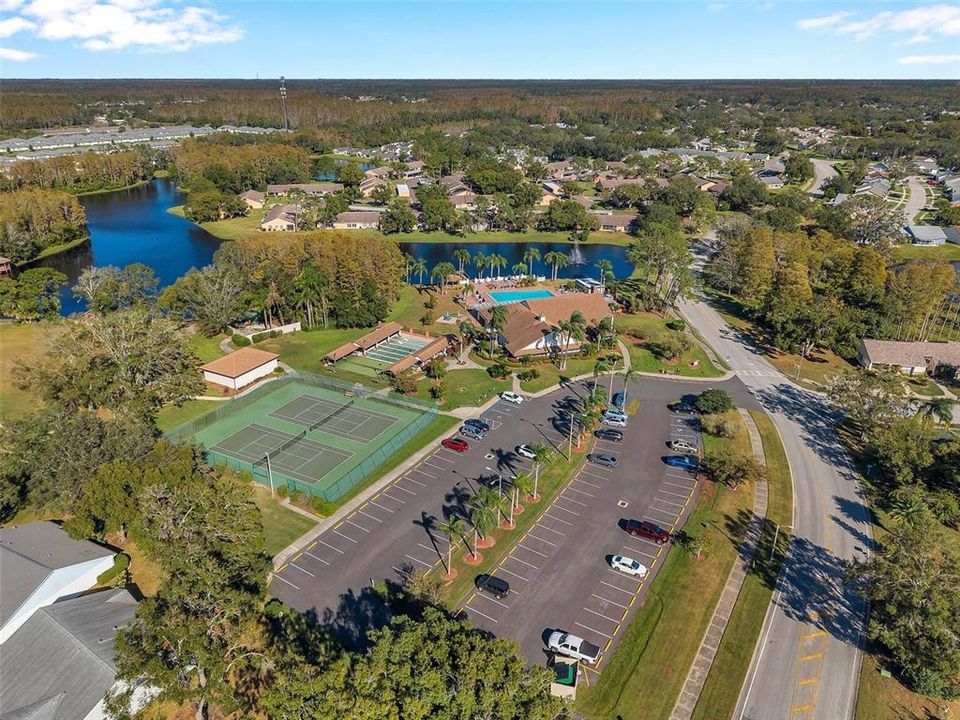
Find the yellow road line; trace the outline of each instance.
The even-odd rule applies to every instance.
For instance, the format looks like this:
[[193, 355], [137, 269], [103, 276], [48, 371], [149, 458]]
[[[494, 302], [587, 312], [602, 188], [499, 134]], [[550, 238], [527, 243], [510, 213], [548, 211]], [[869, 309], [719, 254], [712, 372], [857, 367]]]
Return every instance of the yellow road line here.
[[825, 636], [827, 635], [826, 631], [822, 630], [818, 630], [809, 633], [802, 636], [802, 639], [805, 640], [813, 639], [819, 637]]
[[817, 659], [822, 658], [824, 655], [824, 652], [815, 653], [799, 657], [799, 662], [806, 662]]

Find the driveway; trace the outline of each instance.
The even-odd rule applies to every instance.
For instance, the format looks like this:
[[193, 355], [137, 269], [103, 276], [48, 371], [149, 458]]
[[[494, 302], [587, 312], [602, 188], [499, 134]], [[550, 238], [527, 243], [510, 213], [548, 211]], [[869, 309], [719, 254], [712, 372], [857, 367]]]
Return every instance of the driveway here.
[[829, 179], [838, 175], [838, 173], [834, 167], [834, 161], [819, 159], [812, 159], [815, 175], [814, 182], [809, 191], [814, 197], [822, 197], [824, 183]]
[[872, 546], [869, 512], [848, 456], [835, 433], [836, 412], [822, 396], [797, 388], [772, 367], [745, 337], [731, 329], [714, 310], [701, 301], [683, 301], [680, 308], [685, 317], [724, 358], [773, 418], [784, 444], [794, 481], [794, 527], [789, 554], [764, 625], [757, 653], [749, 671], [734, 718], [787, 718], [791, 720], [837, 720], [854, 717], [866, 607], [846, 584], [841, 562], [864, 556]]
[[926, 187], [917, 177], [910, 177], [907, 181], [907, 185], [908, 197], [903, 209], [905, 224], [907, 225], [914, 224], [916, 217], [926, 205]]

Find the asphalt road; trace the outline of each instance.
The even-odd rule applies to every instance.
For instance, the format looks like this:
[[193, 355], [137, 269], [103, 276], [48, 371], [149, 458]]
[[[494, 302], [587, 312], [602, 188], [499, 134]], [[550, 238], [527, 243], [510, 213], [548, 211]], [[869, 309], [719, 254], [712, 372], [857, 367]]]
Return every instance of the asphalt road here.
[[915, 177], [909, 177], [907, 181], [908, 198], [904, 206], [904, 211], [905, 224], [913, 224], [916, 217], [926, 204], [926, 187], [921, 180]]
[[818, 159], [812, 159], [815, 173], [815, 180], [809, 191], [811, 195], [818, 197], [822, 196], [823, 188], [823, 184], [830, 178], [839, 175], [833, 165], [833, 161]]
[[854, 717], [861, 658], [860, 648], [864, 626], [864, 606], [845, 584], [840, 561], [861, 557], [873, 546], [868, 510], [846, 454], [834, 433], [835, 412], [821, 396], [793, 386], [752, 347], [750, 340], [733, 331], [713, 309], [699, 301], [683, 301], [680, 308], [688, 320], [723, 357], [771, 415], [781, 435], [791, 468], [794, 487], [794, 526], [790, 551], [762, 631], [760, 646], [749, 671], [734, 718], [757, 720], [838, 720]]

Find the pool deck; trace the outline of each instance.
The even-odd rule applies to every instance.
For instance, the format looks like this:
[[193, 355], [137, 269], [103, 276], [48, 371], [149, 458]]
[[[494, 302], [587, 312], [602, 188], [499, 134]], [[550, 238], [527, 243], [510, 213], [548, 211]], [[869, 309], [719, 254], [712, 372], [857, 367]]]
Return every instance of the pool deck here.
[[509, 281], [502, 281], [492, 283], [478, 284], [474, 285], [473, 292], [467, 294], [464, 305], [467, 309], [488, 307], [494, 305], [510, 304], [531, 298], [525, 297], [505, 301], [496, 299], [492, 293], [512, 292], [516, 293], [529, 292], [531, 297], [543, 298], [548, 296], [542, 293], [556, 294], [555, 289], [544, 287], [523, 287], [516, 283]]

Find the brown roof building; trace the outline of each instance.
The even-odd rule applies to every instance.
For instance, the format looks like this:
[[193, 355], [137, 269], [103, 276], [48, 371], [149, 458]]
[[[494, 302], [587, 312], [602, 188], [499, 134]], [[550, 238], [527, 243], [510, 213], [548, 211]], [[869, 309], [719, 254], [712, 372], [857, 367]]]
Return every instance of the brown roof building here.
[[279, 358], [278, 354], [250, 347], [244, 347], [206, 364], [201, 366], [201, 370], [212, 372], [227, 377], [236, 378]]
[[320, 183], [275, 184], [269, 184], [266, 189], [266, 195], [285, 195], [294, 190], [299, 190], [306, 194], [318, 196], [342, 191], [344, 187], [342, 183], [322, 182]]
[[932, 373], [941, 365], [960, 367], [960, 342], [907, 342], [883, 340], [876, 340], [865, 338], [861, 340], [858, 357], [861, 364], [868, 369], [891, 369], [910, 374]]

